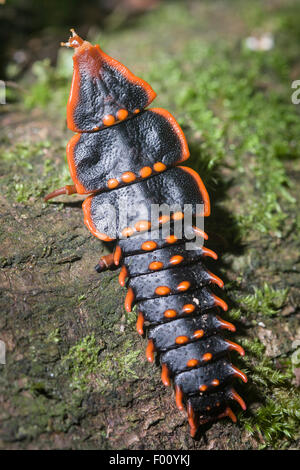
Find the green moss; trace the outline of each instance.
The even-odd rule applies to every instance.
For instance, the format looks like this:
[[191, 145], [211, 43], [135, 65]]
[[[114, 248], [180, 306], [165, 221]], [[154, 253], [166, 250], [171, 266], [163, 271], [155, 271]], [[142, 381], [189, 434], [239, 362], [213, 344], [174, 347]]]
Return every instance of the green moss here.
[[67, 54], [67, 51], [61, 50], [59, 54], [59, 58], [57, 66], [55, 68], [50, 65], [50, 59], [35, 62], [32, 68], [32, 72], [36, 78], [34, 84], [30, 87], [30, 91], [24, 96], [24, 106], [28, 109], [33, 109], [37, 107], [47, 107], [51, 113], [51, 111], [59, 112], [62, 115], [65, 111], [62, 103], [66, 104], [68, 97], [68, 87], [72, 72], [72, 64], [68, 63], [68, 68], [65, 67], [65, 63], [62, 59], [63, 57], [70, 58], [70, 54]]
[[95, 372], [98, 367], [98, 357], [101, 347], [93, 335], [88, 335], [75, 345], [71, 347], [67, 355], [62, 360], [62, 365], [67, 362], [68, 369], [71, 376], [71, 380], [70, 387], [83, 390], [86, 389], [89, 383], [91, 375]]
[[126, 340], [116, 352], [109, 352], [104, 355], [101, 359], [98, 371], [100, 375], [99, 382], [100, 380], [100, 386], [106, 388], [107, 381], [114, 380], [119, 382], [125, 380], [134, 379], [138, 378], [135, 368], [138, 363], [137, 359], [141, 351], [135, 349], [132, 344], [131, 340]]
[[37, 157], [43, 158], [42, 157], [46, 149], [49, 149], [51, 145], [51, 142], [47, 140], [42, 140], [37, 143], [33, 144], [29, 142], [19, 142], [14, 145], [10, 150], [3, 150], [1, 153], [1, 159], [7, 163], [12, 163], [17, 166], [24, 167], [27, 169], [32, 170], [32, 165], [30, 164], [30, 160]]
[[110, 387], [112, 382], [120, 383], [120, 381], [138, 378], [135, 368], [140, 351], [134, 348], [130, 340], [125, 340], [118, 349], [112, 352], [103, 352], [99, 358], [99, 354], [104, 345], [98, 343], [93, 334], [84, 338], [69, 350], [68, 354], [62, 359], [62, 364], [66, 364], [71, 377], [70, 382], [70, 387], [79, 390], [86, 390], [89, 388], [94, 388], [101, 391], [107, 391]]
[[300, 413], [299, 408], [300, 402], [298, 394], [293, 389], [288, 393], [275, 389], [271, 397], [267, 398], [266, 404], [255, 411], [254, 416], [248, 419], [241, 418], [244, 423], [246, 429], [252, 434], [264, 441], [259, 448], [271, 447], [277, 449], [282, 449], [288, 447], [291, 442], [296, 441], [299, 436], [299, 427]]
[[257, 357], [261, 356], [264, 352], [265, 348], [264, 346], [259, 339], [255, 338], [254, 340], [251, 340], [247, 338], [242, 338], [241, 337], [240, 342], [248, 353], [249, 353], [256, 356]]
[[136, 325], [137, 317], [137, 308], [138, 307], [134, 306], [131, 311], [132, 312], [126, 312], [126, 322], [128, 326], [132, 327]]
[[300, 401], [298, 392], [291, 384], [291, 380], [293, 376], [292, 369], [292, 362], [290, 358], [284, 361], [282, 359], [279, 364], [280, 370], [275, 368], [274, 360], [265, 356], [265, 346], [256, 338], [252, 340], [243, 337], [239, 342], [245, 347], [246, 354], [244, 361], [248, 370], [248, 376], [250, 380], [248, 396], [248, 401], [253, 403], [257, 402], [259, 395], [263, 402], [260, 406], [255, 405], [251, 405], [250, 412], [240, 415], [240, 420], [244, 425], [246, 430], [257, 437], [260, 442], [260, 448], [268, 447], [275, 448], [283, 448], [288, 446], [299, 437], [299, 422], [300, 414], [299, 409]]
[[[64, 145], [55, 149], [62, 153], [61, 163], [58, 167], [52, 158], [44, 158], [53, 152], [54, 147], [49, 140], [42, 140], [36, 143], [26, 142], [13, 144], [9, 150], [4, 150], [4, 147], [0, 148], [1, 160], [0, 167], [7, 176], [2, 179], [1, 184], [3, 188], [10, 198], [19, 203], [26, 203], [31, 199], [39, 199], [50, 190], [64, 185], [70, 182], [70, 177], [68, 168], [66, 162]], [[38, 177], [36, 172], [40, 172]]]
[[274, 369], [274, 365], [272, 361], [267, 357], [263, 357], [259, 363], [252, 365], [252, 369], [251, 380], [255, 383], [264, 387], [264, 391], [266, 392], [268, 387], [273, 389], [273, 386], [286, 385], [291, 381], [292, 375], [290, 371], [283, 373], [279, 371]]
[[272, 288], [268, 283], [264, 283], [262, 288], [254, 287], [254, 293], [243, 297], [239, 299], [239, 302], [247, 313], [247, 315], [252, 316], [256, 314], [260, 314], [266, 316], [272, 316], [278, 313], [285, 303], [287, 298], [288, 293], [288, 289], [276, 289]]
[[53, 343], [57, 344], [61, 342], [60, 329], [58, 328], [54, 329], [56, 330], [51, 331], [48, 335], [46, 339], [46, 342]]

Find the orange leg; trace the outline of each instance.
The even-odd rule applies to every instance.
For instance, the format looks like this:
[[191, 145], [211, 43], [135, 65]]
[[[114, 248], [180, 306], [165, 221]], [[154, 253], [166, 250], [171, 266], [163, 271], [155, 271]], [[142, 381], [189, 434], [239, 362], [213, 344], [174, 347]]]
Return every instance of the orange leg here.
[[[216, 296], [217, 295], [212, 294], [212, 298], [213, 297], [215, 301], [215, 305], [220, 307], [225, 311], [229, 310], [228, 309], [228, 306], [225, 301]], [[234, 331], [236, 330], [231, 330]]]
[[133, 289], [130, 287], [127, 292], [125, 299], [125, 309], [129, 314], [132, 310], [132, 305], [135, 298], [135, 295]]
[[120, 246], [118, 244], [115, 248], [114, 255], [114, 263], [117, 267], [119, 265], [122, 255], [122, 251]]
[[243, 410], [246, 410], [246, 405], [244, 401], [236, 391], [232, 388], [230, 392], [231, 398], [239, 403], [239, 404]]
[[164, 385], [166, 386], [170, 386], [171, 382], [170, 381], [170, 376], [168, 368], [166, 364], [164, 363], [162, 363], [161, 379]]
[[148, 342], [146, 350], [146, 357], [149, 362], [153, 362], [154, 361], [154, 357], [155, 347], [152, 339], [149, 339]]
[[56, 190], [52, 192], [45, 196], [44, 201], [46, 201], [46, 202], [51, 199], [64, 194], [69, 195], [77, 193], [77, 191], [75, 185], [66, 185], [66, 186]]
[[100, 273], [101, 272], [108, 270], [115, 266], [114, 261], [114, 257], [113, 253], [100, 257], [98, 264], [95, 267], [96, 271]]
[[225, 341], [228, 346], [228, 349], [231, 350], [235, 350], [242, 356], [246, 355], [245, 354], [245, 352], [243, 348], [239, 345], [233, 342], [226, 339]]
[[237, 421], [237, 419], [235, 415], [231, 409], [232, 408], [227, 407], [224, 412], [217, 416], [219, 417], [216, 418], [221, 419], [227, 417], [229, 417], [232, 421], [232, 422], [236, 423]]
[[[119, 266], [122, 253], [121, 248], [117, 245], [114, 252], [110, 254], [101, 257], [98, 263], [95, 268], [98, 273], [108, 270], [113, 270], [118, 266]], [[127, 271], [125, 266], [123, 264], [120, 274], [119, 281], [122, 286], [125, 285], [125, 280], [127, 276]]]
[[184, 409], [183, 402], [183, 393], [181, 389], [177, 384], [175, 387], [175, 399], [177, 408], [182, 411]]
[[144, 317], [142, 312], [139, 312], [138, 315], [137, 324], [136, 322], [136, 327], [138, 334], [143, 335], [144, 333], [143, 329], [144, 321]]
[[231, 364], [231, 368], [233, 372], [233, 376], [236, 377], [238, 377], [242, 379], [244, 383], [247, 383], [248, 380], [246, 375], [240, 370], [238, 368]]
[[[120, 272], [119, 277], [119, 283], [123, 288], [125, 285], [126, 279], [128, 276], [128, 274], [127, 269], [125, 265], [123, 265]], [[115, 263], [113, 259], [113, 263], [115, 267]]]
[[197, 427], [197, 422], [196, 418], [195, 413], [190, 403], [188, 403], [187, 408], [188, 420], [190, 427], [190, 433], [191, 437], [195, 437], [195, 435], [197, 431], [198, 425]]

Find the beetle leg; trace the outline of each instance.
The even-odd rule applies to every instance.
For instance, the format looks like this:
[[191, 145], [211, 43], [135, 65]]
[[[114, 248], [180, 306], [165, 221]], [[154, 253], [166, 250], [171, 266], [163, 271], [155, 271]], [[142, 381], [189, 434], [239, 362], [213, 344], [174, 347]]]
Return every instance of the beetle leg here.
[[115, 266], [114, 263], [114, 255], [113, 253], [100, 257], [98, 264], [95, 267], [96, 271], [99, 273], [111, 269]]
[[64, 194], [69, 195], [77, 193], [77, 191], [75, 185], [67, 185], [54, 191], [48, 194], [44, 197], [44, 201], [46, 202], [51, 199]]
[[[113, 253], [106, 255], [101, 257], [98, 263], [95, 267], [96, 271], [100, 273], [101, 272], [108, 270], [113, 270], [119, 267], [120, 262], [122, 255], [122, 251], [119, 245], [117, 245]], [[126, 275], [127, 277], [127, 272], [125, 266], [123, 266], [121, 271], [122, 275], [120, 279], [125, 281]]]

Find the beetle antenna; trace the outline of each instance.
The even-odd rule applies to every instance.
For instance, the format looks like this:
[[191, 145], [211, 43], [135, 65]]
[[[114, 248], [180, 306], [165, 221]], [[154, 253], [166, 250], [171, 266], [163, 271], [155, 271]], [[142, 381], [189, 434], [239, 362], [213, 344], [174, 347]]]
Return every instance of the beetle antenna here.
[[83, 40], [75, 31], [74, 28], [71, 28], [70, 30], [72, 34], [73, 35], [69, 38], [68, 42], [61, 42], [60, 44], [61, 46], [77, 48], [77, 47], [81, 46], [84, 41]]

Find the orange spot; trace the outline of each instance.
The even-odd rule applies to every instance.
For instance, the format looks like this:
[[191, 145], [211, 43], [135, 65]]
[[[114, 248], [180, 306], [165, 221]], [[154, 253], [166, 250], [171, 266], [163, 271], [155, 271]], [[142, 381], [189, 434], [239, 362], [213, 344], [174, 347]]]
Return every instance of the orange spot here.
[[169, 262], [170, 262], [171, 265], [176, 265], [180, 263], [184, 260], [183, 256], [179, 255], [174, 255], [176, 256], [171, 257]]
[[219, 323], [221, 328], [224, 329], [228, 329], [230, 331], [234, 332], [236, 331], [236, 327], [232, 324], [231, 323], [224, 320], [221, 317], [217, 316], [216, 315], [216, 319], [217, 319]]
[[107, 185], [109, 189], [113, 189], [117, 187], [119, 184], [118, 180], [114, 178], [110, 179], [109, 179], [107, 183]]
[[199, 236], [205, 239], [206, 240], [208, 239], [208, 235], [202, 230], [199, 228], [195, 226], [193, 226], [194, 233], [198, 236]]
[[203, 256], [208, 256], [216, 260], [218, 259], [218, 255], [212, 250], [209, 249], [205, 247], [202, 247], [202, 252]]
[[103, 117], [103, 124], [106, 126], [110, 126], [114, 124], [115, 123], [115, 119], [113, 115], [109, 114]]
[[212, 359], [212, 354], [210, 353], [205, 353], [202, 357], [202, 358], [204, 361], [208, 361]]
[[138, 334], [143, 335], [144, 331], [143, 330], [144, 321], [144, 317], [142, 312], [140, 312], [139, 311], [136, 325], [136, 329], [138, 333]]
[[160, 286], [155, 289], [155, 293], [158, 295], [163, 296], [170, 294], [171, 290], [169, 287], [165, 286]]
[[170, 216], [166, 215], [161, 215], [158, 220], [159, 224], [163, 224], [169, 221], [170, 220]]
[[189, 340], [190, 339], [186, 336], [179, 336], [175, 339], [175, 343], [178, 344], [184, 344], [188, 342]]
[[171, 383], [170, 382], [169, 371], [167, 365], [164, 363], [162, 363], [162, 367], [161, 378], [162, 381], [165, 386], [170, 386]]
[[247, 407], [244, 401], [236, 391], [232, 388], [230, 392], [230, 394], [231, 398], [238, 402], [242, 409], [245, 410], [247, 409]]
[[121, 177], [121, 178], [124, 183], [128, 183], [132, 182], [136, 179], [136, 175], [132, 172], [128, 171], [129, 172], [124, 172]]
[[151, 226], [151, 222], [146, 220], [141, 220], [136, 223], [135, 226], [136, 231], [140, 231], [138, 232], [149, 230]]
[[164, 313], [164, 316], [167, 318], [173, 318], [177, 316], [177, 314], [176, 310], [170, 309], [168, 311], [167, 309]]
[[245, 352], [243, 348], [239, 345], [231, 341], [227, 340], [225, 340], [226, 344], [230, 347], [227, 349], [231, 350], [235, 350], [242, 356], [246, 355], [245, 354]]
[[176, 242], [178, 240], [176, 236], [174, 235], [170, 235], [170, 236], [166, 238], [167, 243], [172, 244]]
[[149, 265], [149, 269], [152, 270], [158, 270], [163, 268], [163, 263], [158, 261], [156, 262], [151, 262]]
[[187, 362], [186, 366], [187, 364], [187, 367], [194, 367], [200, 362], [196, 359], [191, 359]]
[[145, 251], [150, 251], [154, 250], [157, 246], [157, 243], [153, 241], [148, 241], [144, 242], [141, 246], [141, 249]]
[[125, 300], [125, 309], [127, 312], [131, 312], [132, 308], [132, 304], [135, 298], [135, 295], [133, 289], [130, 287], [127, 292]]
[[218, 379], [213, 379], [215, 380], [212, 380], [211, 384], [214, 386], [218, 386], [220, 383]]
[[176, 405], [179, 410], [183, 410], [184, 406], [183, 405], [182, 398], [183, 400], [183, 393], [181, 389], [177, 384], [175, 387], [175, 399]]
[[156, 172], [161, 172], [167, 169], [166, 165], [161, 162], [158, 162], [154, 164], [153, 167]]
[[182, 311], [185, 313], [191, 313], [195, 310], [195, 306], [192, 304], [187, 304], [183, 306]]
[[120, 272], [119, 277], [119, 283], [123, 288], [125, 285], [125, 281], [128, 275], [127, 269], [125, 265], [123, 265]]
[[136, 114], [140, 112], [140, 109], [135, 109], [134, 112], [134, 114]]
[[[228, 309], [228, 306], [225, 301], [213, 294], [212, 293], [212, 297], [213, 297], [215, 301], [215, 305], [220, 307], [225, 311], [229, 310]], [[234, 329], [233, 331], [235, 331]]]
[[118, 120], [122, 120], [126, 119], [128, 115], [128, 111], [124, 109], [119, 109], [121, 110], [118, 110], [117, 114], [117, 118]]
[[202, 337], [203, 337], [204, 333], [204, 330], [196, 330], [193, 334], [193, 339], [198, 339]]
[[120, 246], [118, 245], [117, 245], [114, 252], [114, 263], [117, 267], [119, 264], [120, 260], [122, 256], [122, 250]]
[[199, 385], [199, 389], [202, 393], [203, 392], [207, 390], [207, 386], [205, 385], [201, 385], [200, 387]]
[[188, 402], [187, 409], [188, 420], [190, 427], [190, 433], [191, 437], [194, 437], [197, 431], [197, 426], [196, 422], [195, 413], [190, 403], [191, 402]]
[[208, 405], [206, 408], [207, 411], [210, 411], [211, 409], [210, 405], [209, 407]]
[[147, 166], [145, 167], [143, 167], [140, 171], [140, 176], [143, 178], [149, 177], [152, 173], [152, 171], [151, 167]]
[[154, 361], [154, 357], [155, 347], [152, 339], [149, 339], [148, 342], [146, 350], [146, 357], [149, 362], [153, 362]]
[[211, 282], [216, 284], [221, 288], [225, 287], [224, 286], [224, 282], [217, 276], [209, 271], [207, 271], [208, 276], [209, 275]]
[[233, 365], [231, 364], [230, 366], [234, 373], [233, 375], [236, 377], [238, 377], [242, 379], [244, 383], [247, 383], [247, 376], [240, 370]]
[[131, 227], [127, 227], [123, 229], [122, 232], [122, 236], [125, 237], [129, 237], [133, 235], [134, 231], [135, 230]]
[[172, 219], [178, 221], [178, 220], [182, 220], [184, 218], [184, 214], [181, 212], [177, 212], [172, 215]]
[[186, 281], [181, 282], [177, 287], [177, 290], [181, 291], [185, 291], [189, 289], [190, 285], [191, 285], [190, 282]]

